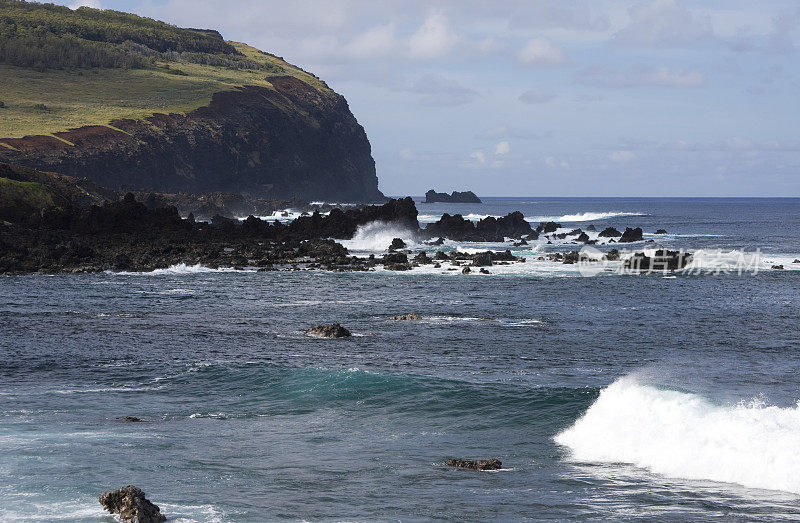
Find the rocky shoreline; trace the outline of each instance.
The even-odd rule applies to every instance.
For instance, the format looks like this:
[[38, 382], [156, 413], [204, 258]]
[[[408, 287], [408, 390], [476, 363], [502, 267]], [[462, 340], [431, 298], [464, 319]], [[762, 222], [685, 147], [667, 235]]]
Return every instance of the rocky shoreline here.
[[[438, 221], [420, 229], [415, 202], [410, 197], [391, 200], [384, 204], [341, 209], [334, 206], [326, 215], [317, 210], [303, 215], [287, 223], [263, 220], [252, 215], [242, 221], [216, 215], [208, 222], [196, 220], [192, 213], [183, 219], [175, 206], [160, 207], [158, 199], [149, 195], [128, 193], [121, 200], [88, 206], [68, 205], [23, 215], [0, 216], [0, 274], [63, 273], [116, 271], [147, 272], [180, 264], [265, 271], [280, 270], [366, 271], [381, 267], [388, 270], [406, 271], [422, 266], [465, 273], [489, 273], [492, 266], [524, 263], [527, 258], [516, 256], [509, 250], [467, 253], [456, 250], [439, 250], [446, 240], [502, 243], [510, 241], [515, 246], [523, 246], [534, 240], [559, 241], [576, 244], [595, 244], [581, 228], [561, 234], [562, 224], [546, 222], [533, 227], [518, 210], [503, 217], [486, 217], [475, 223], [459, 215], [444, 214]], [[407, 230], [429, 249], [410, 250], [402, 239], [396, 237], [382, 254], [354, 257], [338, 240], [352, 239], [359, 227], [376, 222], [392, 225]], [[609, 243], [642, 241], [642, 228], [627, 228], [623, 233], [608, 227], [598, 235]], [[578, 252], [543, 254], [538, 260], [578, 263]], [[686, 266], [687, 258], [666, 264], [672, 270]], [[648, 269], [652, 264], [647, 260], [637, 258], [637, 264]], [[605, 259], [618, 260], [617, 250], [612, 250]]]

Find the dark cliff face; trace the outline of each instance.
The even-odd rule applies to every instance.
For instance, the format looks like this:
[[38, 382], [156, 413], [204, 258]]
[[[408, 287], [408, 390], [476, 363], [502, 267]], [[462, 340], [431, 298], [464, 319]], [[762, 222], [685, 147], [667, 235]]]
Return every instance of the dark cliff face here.
[[345, 99], [332, 91], [319, 91], [296, 78], [287, 76], [268, 78], [274, 88], [249, 86], [215, 94], [210, 104], [185, 115], [157, 114], [144, 120], [116, 120], [105, 126], [84, 127], [56, 134], [61, 140], [48, 136], [38, 136], [1, 140], [14, 149], [0, 147], [0, 160], [68, 175], [87, 178], [106, 187], [193, 193], [227, 192], [270, 198], [300, 198], [310, 200], [349, 202], [369, 202], [386, 200], [380, 192], [370, 145], [364, 130], [352, 114]]

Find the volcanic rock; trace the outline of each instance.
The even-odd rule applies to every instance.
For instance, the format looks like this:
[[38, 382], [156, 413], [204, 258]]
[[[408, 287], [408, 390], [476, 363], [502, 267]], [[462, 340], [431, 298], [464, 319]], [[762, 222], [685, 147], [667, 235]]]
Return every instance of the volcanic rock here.
[[627, 243], [631, 242], [640, 241], [643, 239], [643, 233], [642, 228], [638, 227], [634, 229], [627, 228], [621, 236], [619, 240], [620, 243]]
[[400, 238], [394, 238], [391, 243], [388, 249], [390, 251], [400, 250], [406, 248], [406, 243]]
[[472, 469], [477, 470], [498, 470], [502, 468], [502, 463], [499, 459], [479, 460], [449, 459], [444, 463], [447, 466]]
[[542, 234], [548, 234], [554, 232], [558, 229], [562, 228], [561, 224], [554, 222], [543, 222], [536, 228], [536, 232]]
[[625, 269], [631, 269], [646, 272], [673, 271], [685, 268], [691, 261], [693, 255], [690, 253], [660, 249], [655, 251], [653, 256], [648, 256], [644, 253], [637, 253], [625, 260], [623, 265]]
[[166, 521], [167, 518], [161, 514], [159, 507], [147, 500], [143, 491], [137, 487], [130, 485], [117, 490], [104, 493], [100, 496], [99, 501], [106, 510], [112, 514], [118, 514], [119, 518], [122, 523], [160, 523]]
[[447, 193], [439, 193], [432, 189], [426, 192], [426, 198], [425, 203], [435, 203], [439, 202], [450, 203], [483, 203], [472, 191], [459, 192], [454, 190], [449, 196]]
[[333, 324], [321, 324], [305, 331], [308, 334], [319, 337], [332, 338], [342, 338], [351, 336], [351, 332], [336, 322]]
[[415, 321], [423, 319], [420, 314], [414, 313], [407, 313], [405, 314], [397, 315], [392, 317], [391, 320], [404, 321]]
[[598, 236], [601, 237], [618, 237], [622, 235], [618, 230], [612, 227], [607, 227], [607, 228], [600, 232]]

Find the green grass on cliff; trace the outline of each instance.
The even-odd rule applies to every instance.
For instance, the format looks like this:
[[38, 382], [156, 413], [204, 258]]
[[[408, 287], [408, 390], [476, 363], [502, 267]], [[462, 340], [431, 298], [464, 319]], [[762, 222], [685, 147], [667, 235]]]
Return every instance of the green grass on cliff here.
[[292, 75], [321, 90], [328, 89], [322, 81], [279, 58], [243, 44], [226, 41], [214, 30], [184, 29], [151, 19], [117, 11], [82, 8], [74, 10], [61, 6], [13, 0], [0, 0], [0, 147], [6, 146], [1, 139], [51, 134], [87, 125], [108, 125], [113, 119], [130, 118], [139, 119], [157, 113], [186, 113], [208, 104], [214, 93], [247, 85], [270, 87], [269, 78], [278, 75]]
[[23, 182], [0, 177], [0, 218], [13, 221], [22, 218], [42, 209], [47, 209], [60, 206], [64, 202], [53, 190], [41, 184], [34, 182]]
[[250, 58], [269, 66], [269, 73], [262, 70], [235, 69], [182, 62], [158, 62], [156, 67], [149, 69], [49, 69], [42, 72], [33, 69], [0, 64], [0, 100], [6, 106], [0, 109], [0, 145], [3, 138], [15, 138], [37, 134], [48, 134], [88, 125], [105, 125], [117, 118], [142, 118], [157, 113], [186, 113], [208, 104], [215, 92], [234, 89], [244, 85], [257, 85], [269, 87], [269, 76], [292, 75], [319, 89], [328, 89], [318, 79], [278, 58], [242, 44], [233, 43], [237, 49]]

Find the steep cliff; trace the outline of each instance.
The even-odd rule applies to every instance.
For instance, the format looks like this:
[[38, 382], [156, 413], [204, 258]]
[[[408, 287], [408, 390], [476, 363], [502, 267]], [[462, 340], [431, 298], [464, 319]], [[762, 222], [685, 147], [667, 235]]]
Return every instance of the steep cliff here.
[[215, 93], [210, 104], [186, 114], [157, 114], [140, 120], [128, 119], [111, 121], [109, 126], [89, 126], [52, 134], [0, 140], [8, 146], [0, 150], [0, 160], [44, 170], [85, 177], [106, 187], [194, 193], [222, 192], [241, 193], [273, 198], [300, 198], [331, 201], [376, 201], [384, 198], [378, 190], [374, 162], [365, 132], [352, 115], [344, 98], [338, 94], [317, 90], [297, 78], [286, 76], [269, 78], [272, 87], [251, 86]]
[[[268, 198], [358, 202], [382, 201], [369, 141], [344, 99], [317, 78], [275, 56], [235, 42], [224, 42], [217, 32], [183, 29], [127, 14], [82, 8], [76, 11], [54, 6], [0, 0], [0, 45], [0, 141], [0, 161], [87, 179], [109, 188], [196, 193], [225, 192]], [[43, 27], [49, 28], [46, 36], [41, 36]]]

